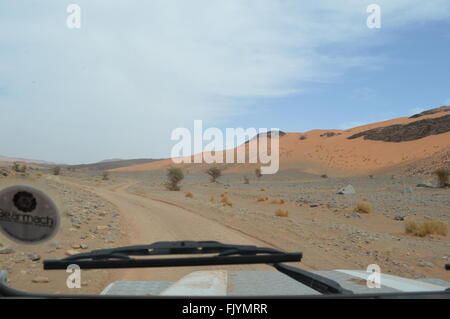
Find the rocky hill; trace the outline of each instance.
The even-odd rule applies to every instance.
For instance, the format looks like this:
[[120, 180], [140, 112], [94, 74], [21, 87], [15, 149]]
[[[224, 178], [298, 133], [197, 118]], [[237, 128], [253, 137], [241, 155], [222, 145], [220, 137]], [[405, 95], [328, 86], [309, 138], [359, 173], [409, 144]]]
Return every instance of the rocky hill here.
[[348, 137], [348, 139], [355, 139], [361, 137], [368, 140], [372, 140], [390, 142], [398, 142], [411, 141], [434, 135], [445, 133], [450, 131], [450, 114], [435, 118], [430, 118], [416, 121], [406, 124], [400, 124], [377, 128], [361, 132]]
[[450, 112], [450, 106], [441, 106], [441, 107], [430, 109], [417, 114], [411, 116], [410, 118], [418, 118], [423, 116], [435, 114], [441, 112]]

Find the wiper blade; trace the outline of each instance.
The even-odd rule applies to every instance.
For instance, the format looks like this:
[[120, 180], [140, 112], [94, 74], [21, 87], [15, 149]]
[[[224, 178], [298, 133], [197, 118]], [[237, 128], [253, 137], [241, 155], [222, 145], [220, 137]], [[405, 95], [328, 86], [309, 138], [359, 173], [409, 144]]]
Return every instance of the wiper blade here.
[[343, 288], [340, 284], [335, 281], [319, 275], [314, 273], [309, 272], [298, 268], [280, 264], [277, 264], [273, 266], [279, 271], [297, 281], [302, 283], [315, 290], [323, 294], [353, 294], [353, 292], [349, 290]]
[[[323, 294], [351, 294], [352, 292], [343, 288], [335, 281], [304, 270], [289, 266], [280, 264], [284, 262], [297, 262], [302, 260], [302, 252], [285, 252], [274, 249], [247, 245], [233, 245], [212, 241], [176, 241], [174, 242], [158, 242], [148, 245], [128, 246], [109, 249], [96, 250], [86, 253], [82, 253], [57, 260], [44, 260], [44, 270], [65, 269], [70, 265], [75, 264], [82, 269], [104, 269], [119, 268], [162, 267], [201, 266], [247, 264], [269, 264], [284, 274]], [[214, 256], [204, 257], [160, 258], [144, 258], [138, 259], [129, 257], [132, 256], [192, 255], [199, 254], [215, 254]]]
[[[302, 253], [288, 253], [269, 248], [246, 245], [233, 245], [212, 241], [178, 241], [174, 242], [158, 242], [148, 245], [127, 246], [123, 247], [108, 249], [96, 250], [86, 253], [82, 253], [57, 260], [44, 260], [44, 269], [48, 270], [59, 269], [65, 269], [72, 264], [76, 264], [82, 269], [94, 269], [156, 267], [170, 267], [193, 266], [244, 264], [276, 263], [300, 261], [302, 257]], [[132, 258], [129, 256], [151, 256], [174, 255], [191, 255], [194, 254], [215, 254], [215, 256], [190, 258], [176, 258], [138, 259]]]

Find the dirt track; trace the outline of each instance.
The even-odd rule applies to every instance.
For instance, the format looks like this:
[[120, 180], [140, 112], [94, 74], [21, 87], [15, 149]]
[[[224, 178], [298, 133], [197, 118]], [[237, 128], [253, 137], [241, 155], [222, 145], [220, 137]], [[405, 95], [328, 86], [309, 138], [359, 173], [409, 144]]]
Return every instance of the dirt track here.
[[[200, 241], [207, 240], [219, 241], [224, 243], [265, 246], [268, 244], [250, 237], [210, 219], [205, 218], [181, 207], [133, 194], [126, 190], [134, 183], [128, 183], [108, 188], [103, 188], [80, 186], [100, 196], [113, 204], [119, 209], [124, 225], [124, 231], [130, 236], [127, 245], [151, 243], [161, 241], [196, 240]], [[115, 280], [140, 280], [171, 281], [176, 280], [186, 274], [203, 269], [215, 269], [212, 267], [181, 267], [183, 268], [159, 269], [130, 269], [117, 272]], [[214, 268], [228, 269], [269, 269], [269, 266], [250, 266], [221, 266]]]
[[[45, 190], [60, 203], [63, 225], [54, 242], [34, 247], [22, 246], [2, 240], [4, 248], [12, 248], [15, 252], [0, 256], [0, 268], [10, 272], [11, 287], [35, 292], [68, 293], [99, 293], [110, 283], [117, 280], [137, 280], [174, 281], [191, 272], [208, 269], [271, 269], [264, 265], [256, 265], [108, 270], [92, 270], [83, 273], [83, 288], [71, 292], [66, 286], [67, 273], [63, 271], [43, 271], [41, 262], [46, 259], [64, 258], [69, 250], [74, 249], [78, 252], [160, 241], [189, 240], [214, 240], [226, 243], [245, 244], [277, 248], [286, 251], [304, 252], [304, 259], [297, 266], [309, 270], [352, 269], [364, 269], [370, 264], [377, 263], [387, 273], [409, 278], [440, 278], [446, 280], [449, 274], [442, 268], [448, 259], [449, 237], [431, 236], [420, 238], [405, 234], [404, 223], [393, 218], [398, 214], [405, 213], [416, 218], [435, 218], [448, 223], [448, 192], [444, 189], [429, 189], [415, 188], [412, 194], [402, 192], [409, 185], [414, 185], [420, 180], [403, 178], [399, 180], [386, 177], [345, 179], [312, 177], [276, 176], [246, 185], [242, 183], [242, 176], [224, 176], [222, 183], [210, 184], [205, 176], [189, 175], [183, 182], [181, 192], [171, 192], [163, 189], [164, 175], [148, 174], [128, 174], [116, 175], [106, 182], [93, 173], [57, 176], [47, 175], [16, 181], [22, 183], [26, 180], [36, 187]], [[354, 205], [364, 198], [373, 205], [374, 213], [354, 216]], [[335, 190], [348, 183], [354, 184], [359, 193], [343, 197], [335, 194]], [[280, 207], [289, 211], [289, 218], [276, 217], [274, 211]], [[220, 201], [221, 195], [226, 193], [233, 205], [225, 206]], [[48, 277], [48, 282], [36, 284], [31, 281], [38, 276]], [[29, 252], [40, 255], [40, 261], [30, 261]], [[271, 201], [281, 198], [285, 201], [282, 205]], [[269, 198], [262, 202], [257, 200], [262, 196]], [[186, 196], [187, 191], [191, 192], [191, 197]]]

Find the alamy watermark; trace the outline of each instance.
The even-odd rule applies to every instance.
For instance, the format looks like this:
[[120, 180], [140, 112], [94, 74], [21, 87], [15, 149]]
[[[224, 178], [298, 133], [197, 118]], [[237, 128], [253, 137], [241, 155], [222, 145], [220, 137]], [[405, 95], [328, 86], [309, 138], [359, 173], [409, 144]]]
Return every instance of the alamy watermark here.
[[381, 288], [381, 269], [379, 265], [375, 264], [369, 264], [366, 271], [367, 272], [369, 273], [366, 280], [366, 284], [368, 288]]
[[366, 23], [368, 28], [372, 29], [376, 28], [377, 29], [381, 28], [381, 9], [380, 5], [376, 4], [372, 4], [367, 7], [366, 12], [371, 14], [367, 17]]
[[[74, 3], [68, 5], [66, 11], [69, 15], [67, 17], [66, 22], [66, 26], [70, 29], [81, 29], [81, 9], [80, 5]], [[370, 14], [367, 18], [366, 23], [367, 27], [371, 29], [377, 29], [381, 28], [381, 9], [380, 5], [376, 4], [371, 4], [367, 6], [366, 12]]]
[[[177, 164], [184, 163], [202, 163], [211, 164], [215, 163], [219, 164], [224, 163], [261, 163], [261, 174], [274, 174], [278, 172], [279, 166], [279, 130], [263, 128], [258, 129], [254, 128], [226, 128], [225, 135], [219, 128], [211, 127], [203, 131], [203, 124], [202, 120], [195, 120], [193, 132], [186, 128], [177, 128], [172, 131], [171, 139], [179, 142], [173, 146], [171, 153], [172, 161]], [[208, 142], [204, 146], [203, 142]]]
[[81, 7], [77, 4], [69, 4], [66, 10], [69, 14], [67, 17], [66, 22], [67, 28], [72, 29], [80, 29], [81, 27]]
[[80, 267], [76, 264], [72, 264], [67, 267], [66, 272], [70, 274], [66, 280], [66, 284], [69, 289], [73, 289], [75, 288], [80, 289], [81, 287], [81, 271]]

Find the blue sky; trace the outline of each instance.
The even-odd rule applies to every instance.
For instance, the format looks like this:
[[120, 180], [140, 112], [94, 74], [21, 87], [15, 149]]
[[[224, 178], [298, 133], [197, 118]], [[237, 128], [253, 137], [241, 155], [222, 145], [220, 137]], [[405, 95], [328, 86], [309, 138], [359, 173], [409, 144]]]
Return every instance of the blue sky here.
[[[5, 0], [0, 3], [0, 118], [4, 119], [0, 131], [0, 155], [40, 159], [65, 163], [92, 162], [108, 158], [167, 157], [174, 142], [169, 140], [171, 131], [177, 127], [191, 128], [195, 119], [203, 119], [205, 126], [226, 127], [272, 127], [291, 132], [300, 132], [318, 128], [344, 128], [411, 114], [427, 108], [450, 104], [450, 58], [450, 2], [445, 0], [426, 1], [402, 0], [366, 1], [362, 0], [332, 1], [249, 0], [211, 1], [204, 0], [178, 1], [165, 0], [137, 1], [75, 0], [71, 2], [57, 1], [21, 1]], [[368, 29], [366, 8], [372, 2], [381, 6], [382, 25], [380, 29]], [[78, 3], [81, 8], [81, 29], [68, 29], [66, 25], [68, 3]]]
[[[380, 58], [380, 62], [372, 64], [375, 69], [354, 68], [345, 72], [338, 78], [326, 83], [308, 84], [305, 92], [278, 98], [262, 99], [258, 101], [249, 100], [249, 109], [264, 105], [264, 111], [254, 113], [251, 119], [253, 125], [272, 126], [290, 132], [294, 132], [329, 128], [342, 129], [393, 118], [415, 114], [427, 109], [443, 105], [450, 105], [450, 83], [449, 79], [450, 65], [450, 20], [440, 22], [412, 25], [410, 29], [397, 30], [390, 35], [387, 29], [374, 30], [374, 38], [388, 38], [386, 43], [357, 50], [359, 54], [369, 55]], [[238, 117], [231, 120], [228, 125], [241, 122], [241, 125], [248, 125], [249, 118], [240, 119]], [[333, 47], [329, 50], [339, 50], [340, 48]]]

